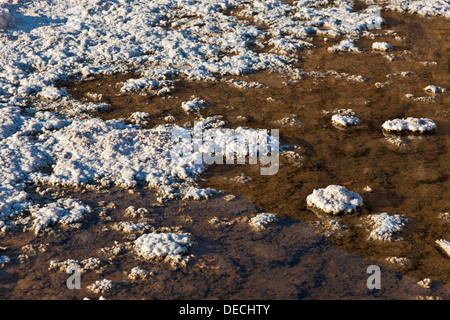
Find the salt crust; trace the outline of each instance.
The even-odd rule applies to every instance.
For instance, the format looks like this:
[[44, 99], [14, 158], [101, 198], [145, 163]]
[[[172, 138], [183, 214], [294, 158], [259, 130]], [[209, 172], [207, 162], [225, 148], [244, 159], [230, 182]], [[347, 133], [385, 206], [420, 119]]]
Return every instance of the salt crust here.
[[[196, 188], [194, 178], [205, 169], [201, 166], [193, 166], [190, 158], [177, 165], [169, 165], [167, 156], [172, 146], [167, 139], [173, 129], [164, 127], [146, 130], [114, 121], [85, 118], [82, 114], [109, 107], [105, 104], [85, 104], [71, 100], [65, 91], [57, 88], [56, 82], [74, 77], [86, 79], [95, 76], [136, 71], [142, 77], [122, 84], [123, 91], [164, 94], [170, 90], [172, 77], [183, 77], [189, 80], [215, 81], [225, 75], [238, 75], [261, 70], [279, 70], [298, 78], [303, 73], [289, 64], [295, 60], [289, 55], [293, 50], [309, 47], [307, 38], [316, 35], [334, 38], [346, 35], [359, 36], [375, 25], [382, 23], [382, 18], [372, 10], [357, 12], [352, 10], [353, 1], [315, 2], [300, 0], [291, 5], [281, 1], [203, 0], [146, 1], [142, 0], [126, 1], [79, 0], [5, 1], [0, 2], [0, 30], [2, 37], [0, 56], [0, 229], [5, 232], [6, 222], [34, 205], [25, 191], [25, 184], [29, 182], [76, 186], [93, 184], [131, 187], [142, 181], [159, 190], [165, 198], [181, 197], [198, 199], [210, 197], [212, 191]], [[411, 12], [445, 15], [449, 12], [447, 2], [432, 1], [402, 2]], [[267, 37], [271, 38], [276, 53], [258, 53], [250, 49], [252, 45], [263, 47]], [[63, 106], [61, 113], [78, 119], [69, 119], [43, 111], [32, 111], [28, 105], [43, 109]], [[347, 80], [365, 81], [361, 78], [332, 72], [323, 75], [331, 74]], [[239, 16], [222, 14], [224, 9], [240, 7]], [[263, 23], [269, 27], [262, 31], [257, 25]], [[249, 24], [242, 23], [241, 18], [246, 18]]]
[[344, 127], [355, 126], [359, 125], [361, 124], [361, 120], [359, 118], [355, 117], [338, 114], [334, 114], [331, 119], [333, 124]]
[[187, 257], [185, 256], [189, 248], [194, 245], [189, 234], [167, 233], [147, 233], [141, 236], [134, 241], [134, 247], [137, 254], [146, 259], [151, 260], [164, 261], [177, 264], [186, 261]]
[[405, 119], [399, 119], [389, 120], [383, 123], [382, 127], [384, 131], [391, 132], [404, 132], [419, 133], [423, 133], [432, 131], [436, 129], [436, 125], [434, 121], [430, 119], [424, 118], [417, 118], [409, 117]]
[[49, 266], [49, 270], [57, 270], [70, 273], [73, 272], [73, 268], [76, 268], [80, 273], [84, 273], [90, 270], [96, 270], [96, 268], [98, 272], [101, 265], [100, 259], [96, 258], [89, 258], [79, 261], [80, 260], [69, 259], [65, 261], [61, 262], [56, 262], [58, 261], [51, 260]]
[[390, 51], [393, 49], [392, 45], [386, 42], [376, 42], [372, 43], [372, 49], [376, 51], [381, 51], [385, 52]]
[[95, 293], [100, 294], [109, 291], [114, 288], [114, 284], [111, 280], [105, 279], [101, 280], [99, 280], [92, 284], [88, 286], [87, 285], [87, 289]]
[[[138, 67], [142, 78], [129, 80], [121, 86], [123, 92], [157, 91], [171, 87], [170, 76], [183, 76], [191, 79], [204, 80], [215, 80], [217, 75], [241, 75], [248, 72], [274, 68], [284, 70], [292, 58], [287, 56], [294, 51], [313, 46], [305, 39], [314, 34], [331, 37], [362, 34], [383, 18], [371, 11], [359, 12], [352, 11], [352, 2], [338, 1], [330, 5], [303, 0], [290, 5], [282, 1], [206, 0], [187, 1], [183, 0], [167, 1], [151, 1], [137, 0], [124, 2], [100, 1], [77, 1], [47, 0], [21, 3], [9, 9], [1, 8], [3, 21], [10, 20], [8, 14], [19, 17], [13, 28], [6, 30], [14, 36], [8, 38], [0, 50], [0, 78], [2, 82], [1, 91], [9, 96], [32, 96], [53, 86], [55, 82], [73, 75], [80, 75], [86, 78], [94, 75], [109, 74], [119, 71], [123, 72]], [[250, 49], [250, 45], [264, 46], [266, 36], [270, 37], [275, 53], [257, 53]], [[239, 16], [223, 15], [222, 10], [240, 6]], [[267, 30], [261, 30], [255, 26], [262, 21], [269, 26]], [[241, 23], [240, 18], [251, 18], [255, 25]], [[49, 26], [50, 20], [65, 22]], [[59, 94], [51, 94], [50, 98], [58, 98]]]
[[74, 223], [82, 221], [91, 211], [90, 207], [76, 200], [68, 198], [62, 198], [54, 202], [39, 208], [34, 207], [30, 208], [31, 215], [34, 219], [31, 228], [35, 233], [39, 233], [42, 230], [55, 225], [60, 225], [67, 226]]
[[137, 280], [146, 279], [149, 277], [153, 276], [156, 274], [152, 271], [146, 270], [139, 267], [133, 267], [128, 275], [128, 278], [135, 281]]
[[197, 97], [193, 97], [193, 99], [191, 100], [182, 102], [181, 106], [183, 110], [187, 113], [204, 111], [207, 107], [208, 105], [206, 101], [201, 99]]
[[445, 0], [364, 0], [368, 4], [380, 4], [387, 5], [386, 8], [393, 10], [406, 13], [417, 14], [424, 16], [440, 16], [448, 18], [450, 17], [450, 3]]
[[408, 218], [398, 215], [391, 215], [387, 213], [380, 213], [382, 214], [370, 215], [368, 218], [371, 224], [372, 229], [368, 237], [369, 240], [373, 240], [390, 242], [402, 239], [398, 236], [400, 232], [403, 231], [404, 227], [408, 221]]
[[350, 40], [346, 39], [347, 40], [343, 40], [338, 44], [327, 48], [328, 51], [333, 53], [344, 52], [348, 52], [359, 53], [363, 51], [363, 50], [356, 46], [354, 40]]
[[276, 221], [277, 221], [278, 217], [278, 216], [272, 213], [261, 213], [257, 215], [249, 220], [249, 225], [256, 229], [260, 231], [266, 229], [267, 225]]
[[325, 188], [315, 189], [306, 199], [307, 205], [313, 208], [316, 208], [324, 212], [334, 214], [332, 215], [343, 214], [349, 214], [357, 211], [361, 208], [363, 204], [363, 200], [357, 193], [347, 190], [345, 187], [337, 185], [330, 185]]

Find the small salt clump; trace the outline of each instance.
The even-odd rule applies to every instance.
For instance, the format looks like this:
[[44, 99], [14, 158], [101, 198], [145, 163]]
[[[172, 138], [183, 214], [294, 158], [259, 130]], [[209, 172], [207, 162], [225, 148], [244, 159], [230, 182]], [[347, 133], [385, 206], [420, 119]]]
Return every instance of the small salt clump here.
[[184, 111], [188, 113], [194, 112], [198, 112], [202, 111], [206, 109], [207, 105], [206, 101], [198, 98], [199, 97], [193, 97], [193, 99], [188, 101], [182, 102], [181, 106]]
[[154, 275], [154, 272], [152, 271], [145, 270], [139, 267], [133, 267], [128, 275], [128, 277], [129, 279], [134, 280], [146, 279], [149, 277]]
[[327, 50], [330, 52], [334, 53], [341, 52], [354, 52], [358, 53], [362, 51], [363, 50], [356, 46], [353, 40], [351, 40], [345, 39], [347, 40], [343, 40], [338, 44], [330, 47], [329, 46]]
[[387, 213], [380, 213], [382, 214], [371, 215], [369, 218], [373, 228], [370, 233], [368, 239], [370, 240], [374, 240], [391, 242], [396, 240], [400, 240], [399, 233], [403, 231], [405, 225], [408, 220], [407, 218], [399, 215], [390, 215]]
[[357, 211], [361, 208], [363, 204], [363, 200], [357, 193], [350, 191], [343, 186], [335, 185], [330, 185], [325, 188], [315, 189], [312, 194], [309, 195], [306, 200], [309, 207], [316, 208], [324, 212], [334, 214], [332, 215], [343, 214], [341, 213], [348, 214], [353, 213]]
[[392, 45], [386, 42], [374, 42], [372, 45], [372, 49], [376, 51], [382, 51], [384, 52], [389, 51], [393, 49]]
[[361, 120], [359, 118], [355, 117], [337, 114], [334, 114], [331, 119], [334, 126], [335, 125], [340, 127], [344, 127], [357, 126], [361, 124]]
[[111, 290], [114, 286], [113, 282], [110, 280], [105, 279], [97, 281], [96, 282], [86, 287], [88, 289], [95, 293], [104, 293], [107, 291]]
[[193, 243], [189, 234], [165, 233], [159, 233], [153, 232], [142, 235], [134, 241], [135, 250], [137, 254], [148, 260], [164, 260], [173, 263], [183, 262], [183, 256], [193, 244]]
[[383, 123], [382, 129], [387, 132], [394, 132], [415, 133], [421, 133], [432, 132], [436, 129], [436, 125], [434, 121], [430, 119], [424, 118], [417, 118], [409, 117], [405, 119], [399, 119], [389, 120]]
[[128, 119], [138, 125], [146, 125], [148, 124], [148, 120], [150, 116], [151, 115], [145, 112], [134, 112]]
[[270, 213], [262, 213], [257, 215], [249, 220], [249, 225], [256, 229], [260, 231], [266, 229], [267, 225], [271, 223], [276, 221], [278, 219], [277, 215]]

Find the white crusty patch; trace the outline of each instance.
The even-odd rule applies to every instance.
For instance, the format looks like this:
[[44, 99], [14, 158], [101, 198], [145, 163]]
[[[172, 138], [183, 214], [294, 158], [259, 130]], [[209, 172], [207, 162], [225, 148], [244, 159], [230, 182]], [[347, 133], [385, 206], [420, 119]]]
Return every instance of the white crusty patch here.
[[134, 123], [138, 125], [147, 125], [150, 117], [150, 114], [146, 112], [135, 112], [130, 115], [129, 120]]
[[350, 191], [343, 186], [335, 185], [330, 185], [325, 188], [315, 189], [306, 199], [307, 205], [313, 208], [316, 208], [324, 212], [333, 214], [335, 215], [343, 213], [348, 214], [357, 211], [361, 208], [363, 204], [363, 200], [361, 196], [354, 192]]
[[137, 280], [146, 279], [149, 277], [153, 276], [156, 274], [152, 271], [146, 270], [139, 267], [135, 267], [133, 268], [132, 268], [128, 275], [128, 278], [135, 281]]
[[250, 219], [248, 223], [251, 226], [257, 230], [262, 230], [266, 229], [267, 225], [276, 221], [277, 221], [278, 217], [278, 216], [272, 213], [260, 213]]
[[48, 270], [54, 270], [54, 269], [68, 273], [72, 273], [75, 267], [80, 273], [84, 273], [89, 270], [93, 270], [98, 269], [101, 265], [101, 260], [97, 258], [88, 258], [80, 261], [78, 260], [70, 259], [60, 262], [54, 261], [56, 260], [51, 260], [49, 266]]
[[359, 118], [345, 115], [338, 114], [334, 114], [331, 119], [333, 124], [339, 126], [344, 127], [357, 126], [361, 124], [361, 120]]
[[343, 40], [338, 44], [330, 47], [329, 46], [327, 50], [330, 52], [334, 53], [343, 52], [348, 52], [359, 53], [363, 51], [361, 48], [357, 47], [354, 40], [350, 40], [346, 39], [347, 40]]
[[77, 200], [69, 198], [61, 198], [56, 201], [39, 208], [30, 208], [31, 215], [34, 219], [31, 228], [35, 233], [39, 233], [40, 231], [56, 225], [60, 225], [67, 226], [76, 222], [80, 222], [91, 212], [91, 208], [88, 206], [83, 204]]
[[[450, 18], [450, 4], [448, 1], [438, 0], [383, 0], [382, 3], [387, 4], [387, 8], [398, 11], [413, 14], [418, 14], [424, 16], [440, 16]], [[381, 2], [378, 0], [365, 0], [370, 3], [376, 1]]]
[[376, 42], [372, 43], [372, 49], [375, 51], [380, 51], [384, 52], [391, 51], [393, 49], [392, 45], [386, 42]]
[[391, 215], [387, 213], [380, 213], [382, 214], [370, 215], [369, 217], [369, 221], [371, 225], [371, 229], [368, 239], [370, 240], [385, 241], [390, 242], [401, 239], [398, 233], [402, 232], [408, 220], [407, 218], [399, 215]]
[[193, 97], [193, 99], [191, 100], [182, 102], [181, 105], [182, 109], [187, 113], [195, 112], [199, 112], [204, 111], [207, 107], [208, 105], [206, 101], [197, 97]]
[[430, 119], [426, 118], [417, 118], [409, 117], [405, 119], [399, 119], [399, 118], [392, 120], [385, 121], [382, 126], [382, 129], [388, 132], [397, 132], [424, 133], [432, 131], [436, 129], [436, 125], [434, 121]]
[[0, 256], [0, 268], [2, 268], [6, 265], [10, 263], [11, 263], [11, 259], [7, 256], [3, 255], [4, 256]]
[[155, 95], [160, 95], [169, 93], [172, 91], [173, 81], [167, 80], [156, 80], [150, 77], [143, 78], [135, 79], [130, 79], [123, 83], [120, 89], [120, 92], [125, 93], [143, 93]]
[[87, 289], [95, 293], [100, 294], [109, 291], [114, 288], [114, 284], [111, 280], [105, 279], [101, 280], [99, 280], [88, 286], [87, 285]]
[[178, 263], [183, 261], [188, 250], [194, 243], [192, 242], [189, 234], [167, 233], [159, 233], [151, 232], [153, 233], [148, 233], [141, 236], [134, 241], [134, 247], [137, 254], [142, 257], [149, 260], [163, 260], [172, 263]]

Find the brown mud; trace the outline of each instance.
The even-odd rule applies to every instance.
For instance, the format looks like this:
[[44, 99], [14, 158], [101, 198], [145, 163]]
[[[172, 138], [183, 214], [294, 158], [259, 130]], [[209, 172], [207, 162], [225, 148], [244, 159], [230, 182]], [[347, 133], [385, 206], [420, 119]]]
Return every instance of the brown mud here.
[[[76, 99], [89, 101], [88, 92], [102, 94], [102, 101], [112, 106], [97, 116], [105, 119], [126, 119], [135, 111], [150, 113], [148, 127], [166, 123], [163, 117], [173, 115], [178, 126], [197, 119], [195, 115], [187, 115], [179, 106], [194, 95], [207, 101], [209, 105], [202, 117], [221, 115], [231, 128], [242, 126], [280, 130], [282, 144], [296, 146], [301, 158], [294, 163], [282, 153], [277, 175], [261, 176], [259, 165], [214, 165], [209, 167], [200, 184], [238, 196], [228, 203], [219, 197], [203, 202], [174, 201], [156, 207], [153, 192], [142, 187], [134, 195], [122, 190], [111, 190], [107, 193], [64, 191], [97, 208], [99, 201], [114, 202], [118, 208], [109, 211], [107, 218], [94, 215], [77, 230], [59, 230], [42, 238], [28, 233], [2, 237], [1, 246], [8, 248], [1, 253], [13, 258], [19, 256], [22, 245], [48, 243], [47, 251], [31, 258], [24, 264], [14, 263], [0, 270], [0, 297], [18, 299], [54, 298], [75, 299], [98, 296], [85, 290], [68, 290], [65, 285], [68, 274], [48, 270], [49, 260], [81, 259], [99, 256], [98, 249], [124, 240], [124, 236], [108, 227], [112, 222], [121, 220], [124, 209], [130, 205], [152, 208], [151, 221], [160, 226], [182, 225], [183, 231], [191, 232], [198, 245], [190, 251], [194, 256], [187, 267], [174, 270], [163, 264], [136, 261], [136, 255], [126, 253], [110, 261], [101, 275], [90, 272], [83, 276], [83, 286], [107, 277], [118, 284], [113, 293], [103, 295], [110, 298], [139, 299], [368, 299], [414, 299], [420, 296], [449, 297], [450, 261], [436, 247], [435, 240], [450, 239], [449, 223], [439, 215], [450, 210], [449, 150], [450, 142], [450, 94], [431, 96], [422, 89], [432, 84], [450, 89], [450, 24], [448, 20], [437, 18], [430, 19], [383, 11], [386, 22], [375, 39], [360, 38], [357, 43], [363, 53], [330, 53], [326, 49], [340, 41], [314, 37], [314, 49], [299, 52], [296, 66], [306, 72], [303, 79], [293, 81], [286, 75], [266, 71], [236, 78], [263, 83], [263, 88], [241, 89], [224, 82], [205, 82], [176, 79], [174, 91], [168, 96], [149, 96], [134, 94], [119, 94], [116, 84], [137, 75], [117, 75], [65, 84], [66, 89]], [[334, 217], [349, 229], [326, 236], [321, 228], [328, 220], [307, 209], [305, 199], [314, 190], [332, 184], [341, 184], [364, 198], [364, 207], [360, 215]], [[412, 220], [403, 232], [401, 241], [385, 243], [367, 240], [368, 232], [362, 225], [362, 217], [383, 212], [407, 216]], [[390, 139], [380, 129], [385, 120], [407, 117], [432, 118], [438, 126], [435, 133], [425, 137]], [[214, 226], [208, 222], [213, 216], [230, 219], [269, 211], [280, 215], [280, 221], [261, 232], [253, 232], [246, 223], [237, 222], [229, 226]], [[336, 109], [352, 109], [363, 122], [360, 127], [339, 130], [331, 124], [331, 116]], [[371, 263], [382, 266], [382, 290], [371, 291], [366, 288], [367, 268]], [[141, 282], [131, 282], [123, 275], [136, 265], [155, 270], [156, 275]], [[393, 51], [386, 53], [372, 52], [371, 45], [375, 41], [385, 41], [393, 44]], [[397, 268], [384, 260], [391, 256], [405, 257], [413, 261], [408, 267]], [[318, 76], [311, 72], [330, 72], [364, 76], [364, 83], [332, 75]], [[420, 288], [416, 282], [429, 277], [435, 282], [431, 289]], [[291, 116], [301, 124], [292, 126], [277, 121]], [[423, 101], [406, 98], [406, 94], [428, 98]], [[245, 183], [235, 182], [238, 175], [249, 177]], [[363, 191], [369, 185], [372, 192]]]

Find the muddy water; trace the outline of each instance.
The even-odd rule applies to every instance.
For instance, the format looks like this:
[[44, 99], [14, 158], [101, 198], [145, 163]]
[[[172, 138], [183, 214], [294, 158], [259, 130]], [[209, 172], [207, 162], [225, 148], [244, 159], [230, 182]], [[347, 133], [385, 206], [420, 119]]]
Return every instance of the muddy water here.
[[[439, 215], [450, 210], [449, 150], [450, 142], [450, 93], [437, 96], [431, 101], [415, 101], [404, 96], [431, 97], [422, 89], [431, 84], [450, 89], [450, 24], [447, 20], [423, 18], [383, 12], [386, 23], [376, 39], [361, 38], [357, 44], [367, 51], [357, 54], [350, 53], [334, 54], [326, 50], [339, 41], [314, 38], [314, 50], [298, 52], [299, 62], [295, 65], [306, 72], [302, 80], [294, 81], [284, 74], [265, 72], [243, 76], [238, 79], [263, 83], [265, 88], [240, 89], [223, 82], [194, 82], [176, 79], [174, 92], [164, 97], [118, 94], [117, 84], [136, 75], [119, 75], [67, 84], [66, 88], [77, 99], [88, 100], [87, 92], [100, 93], [112, 107], [98, 116], [104, 119], [128, 118], [133, 112], [142, 111], [151, 114], [149, 127], [165, 122], [163, 116], [172, 115], [180, 126], [196, 118], [185, 114], [179, 105], [194, 95], [206, 100], [209, 106], [202, 116], [221, 115], [231, 128], [242, 126], [279, 129], [283, 144], [295, 146], [301, 158], [294, 161], [281, 154], [279, 173], [272, 176], [260, 176], [260, 167], [253, 165], [212, 165], [202, 178], [204, 187], [211, 187], [238, 196], [229, 203], [219, 197], [205, 202], [172, 202], [161, 207], [155, 206], [153, 191], [142, 188], [134, 194], [119, 190], [110, 190], [106, 193], [65, 191], [97, 208], [99, 201], [114, 202], [118, 208], [111, 209], [106, 217], [95, 215], [78, 230], [59, 230], [45, 237], [23, 234], [2, 238], [2, 245], [7, 247], [6, 254], [17, 258], [23, 245], [48, 243], [47, 250], [24, 263], [0, 268], [0, 295], [7, 298], [78, 298], [93, 295], [85, 290], [69, 292], [65, 287], [66, 274], [47, 271], [49, 260], [82, 259], [99, 255], [97, 249], [125, 240], [123, 235], [110, 230], [110, 224], [123, 218], [123, 211], [129, 204], [155, 209], [150, 218], [156, 225], [167, 226], [180, 225], [186, 232], [192, 232], [198, 244], [193, 250], [194, 257], [187, 268], [172, 270], [166, 266], [139, 261], [138, 266], [156, 270], [156, 276], [142, 282], [130, 282], [123, 274], [138, 264], [133, 254], [127, 253], [108, 261], [103, 274], [88, 273], [83, 276], [83, 284], [106, 278], [119, 283], [111, 298], [193, 298], [198, 299], [221, 298], [319, 299], [324, 298], [410, 298], [430, 294], [448, 298], [450, 261], [436, 249], [435, 240], [450, 239], [449, 224]], [[329, 234], [323, 230], [327, 217], [319, 216], [306, 208], [305, 199], [313, 190], [331, 184], [341, 184], [364, 198], [364, 207], [360, 215], [335, 217], [348, 229]], [[411, 219], [399, 242], [381, 243], [367, 240], [368, 231], [362, 226], [364, 216], [384, 212], [403, 215]], [[381, 124], [388, 119], [410, 117], [431, 117], [437, 124], [437, 131], [431, 136], [390, 139], [381, 132]], [[213, 216], [231, 220], [263, 211], [277, 213], [283, 218], [263, 233], [250, 232], [246, 223], [238, 222], [225, 227], [213, 226], [207, 222]], [[350, 129], [338, 129], [331, 124], [331, 116], [336, 109], [352, 109], [363, 122], [361, 126]], [[367, 266], [374, 263], [384, 266], [383, 290], [376, 292], [368, 291], [365, 283]], [[372, 52], [370, 45], [375, 41], [387, 41], [395, 47], [388, 55]], [[407, 257], [413, 262], [407, 267], [397, 268], [384, 262], [390, 256]], [[420, 288], [415, 283], [425, 277], [437, 281], [431, 290]], [[283, 125], [276, 121], [294, 115], [301, 125]], [[363, 82], [342, 79], [343, 74], [360, 75], [367, 80]], [[313, 76], [312, 72], [326, 73], [332, 69], [342, 75]], [[245, 183], [236, 182], [233, 178], [240, 175], [248, 177]], [[385, 87], [376, 87], [377, 82], [386, 83]], [[368, 185], [372, 192], [363, 191]]]

